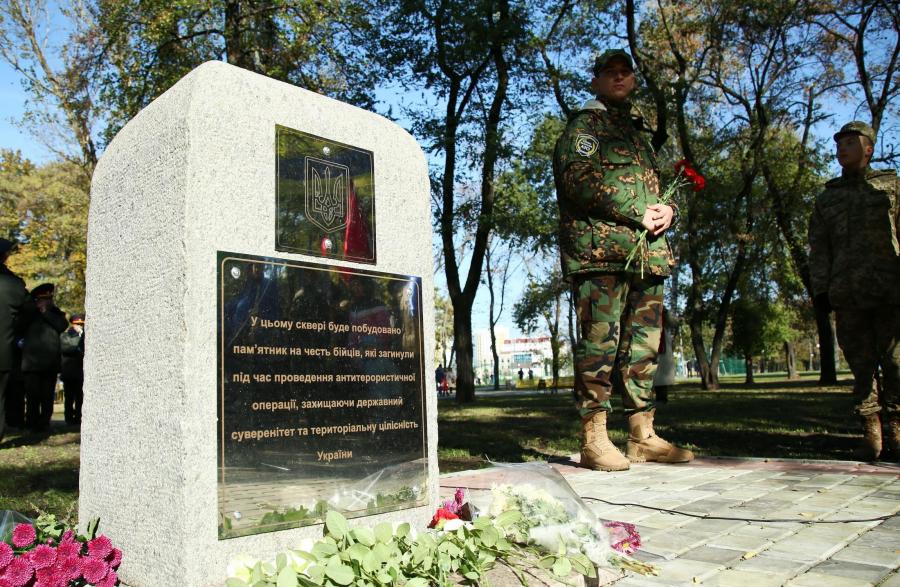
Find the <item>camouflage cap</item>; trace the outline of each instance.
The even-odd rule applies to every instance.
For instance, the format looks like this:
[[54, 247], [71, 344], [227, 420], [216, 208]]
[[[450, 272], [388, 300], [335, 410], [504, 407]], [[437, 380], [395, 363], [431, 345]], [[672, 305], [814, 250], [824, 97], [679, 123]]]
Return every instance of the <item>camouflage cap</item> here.
[[592, 70], [594, 76], [597, 76], [602, 69], [606, 67], [613, 58], [620, 57], [626, 61], [629, 68], [634, 72], [634, 66], [631, 56], [623, 49], [608, 49], [595, 58], [594, 64]]
[[836, 142], [842, 135], [849, 134], [858, 134], [867, 137], [872, 143], [874, 145], [876, 141], [875, 132], [871, 126], [861, 121], [853, 121], [842, 126], [840, 130], [832, 136]]

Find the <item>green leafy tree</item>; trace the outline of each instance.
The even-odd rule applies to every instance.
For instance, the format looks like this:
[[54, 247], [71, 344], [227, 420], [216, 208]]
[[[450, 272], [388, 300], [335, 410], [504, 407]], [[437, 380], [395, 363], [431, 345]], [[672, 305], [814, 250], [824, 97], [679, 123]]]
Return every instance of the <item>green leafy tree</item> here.
[[136, 113], [196, 66], [208, 60], [219, 60], [364, 107], [372, 107], [375, 75], [364, 49], [363, 39], [373, 27], [361, 2], [333, 0], [186, 0], [174, 3], [160, 0], [96, 0], [93, 11], [99, 35], [105, 40], [102, 57], [107, 64], [103, 81], [103, 98], [109, 109], [109, 122], [105, 135], [108, 140]]
[[452, 345], [453, 337], [453, 307], [449, 300], [439, 290], [435, 289], [434, 298], [435, 320], [435, 352], [441, 359], [441, 364], [445, 367], [449, 367], [453, 361], [453, 349]]
[[2, 234], [20, 242], [17, 252], [10, 257], [7, 265], [32, 287], [44, 282], [56, 284], [56, 303], [70, 313], [84, 311], [84, 279], [86, 259], [87, 188], [83, 183], [82, 170], [75, 164], [67, 162], [52, 163], [36, 167], [16, 154], [5, 150], [0, 156], [0, 209], [2, 213]]
[[517, 326], [524, 331], [530, 333], [535, 331], [538, 327], [538, 322], [542, 320], [550, 335], [550, 339], [552, 358], [552, 389], [558, 389], [559, 383], [559, 373], [562, 365], [560, 327], [562, 308], [567, 287], [561, 277], [561, 273], [557, 270], [550, 273], [542, 280], [537, 281], [530, 278], [529, 283], [520, 300], [514, 306], [514, 319]]

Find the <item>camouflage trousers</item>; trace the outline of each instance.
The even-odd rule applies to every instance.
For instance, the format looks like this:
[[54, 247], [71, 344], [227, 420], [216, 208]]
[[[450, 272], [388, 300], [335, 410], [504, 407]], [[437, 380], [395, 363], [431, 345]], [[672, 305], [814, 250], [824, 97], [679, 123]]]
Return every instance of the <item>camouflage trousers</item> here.
[[[835, 310], [838, 342], [854, 376], [854, 413], [865, 416], [884, 410], [887, 415], [900, 415], [900, 338], [900, 306], [885, 306], [880, 308], [855, 309], [841, 308]], [[877, 375], [880, 367], [881, 376]]]
[[652, 409], [652, 387], [661, 335], [663, 284], [663, 277], [648, 275], [642, 278], [636, 274], [611, 274], [593, 274], [578, 280], [573, 284], [577, 318], [581, 337], [575, 350], [575, 389], [577, 406], [582, 416], [597, 410], [611, 411], [610, 399], [614, 390], [621, 393], [626, 414]]

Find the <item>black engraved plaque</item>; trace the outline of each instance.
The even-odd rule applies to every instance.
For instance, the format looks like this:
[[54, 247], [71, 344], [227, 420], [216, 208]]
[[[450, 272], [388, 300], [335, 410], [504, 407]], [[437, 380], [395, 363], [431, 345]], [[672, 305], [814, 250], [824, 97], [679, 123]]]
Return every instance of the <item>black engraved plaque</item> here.
[[427, 502], [427, 468], [422, 323], [420, 278], [303, 262], [218, 252], [218, 376], [219, 394], [218, 498], [220, 539], [320, 523], [330, 508], [352, 517], [420, 506]]
[[281, 126], [276, 126], [277, 166], [276, 209], [276, 250], [372, 264], [376, 263], [375, 232], [374, 164], [372, 152]]

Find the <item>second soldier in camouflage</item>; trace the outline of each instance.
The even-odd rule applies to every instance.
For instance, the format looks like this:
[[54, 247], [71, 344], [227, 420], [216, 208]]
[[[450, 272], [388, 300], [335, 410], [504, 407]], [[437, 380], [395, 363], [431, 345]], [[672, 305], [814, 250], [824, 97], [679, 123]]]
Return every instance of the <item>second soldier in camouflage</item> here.
[[[563, 272], [572, 283], [581, 338], [575, 351], [575, 384], [583, 430], [581, 464], [599, 470], [627, 470], [630, 461], [686, 462], [693, 458], [692, 452], [676, 447], [655, 435], [653, 427], [654, 408], [651, 397], [661, 332], [663, 281], [675, 263], [663, 233], [670, 227], [674, 213], [673, 207], [659, 203], [659, 177], [655, 157], [627, 98], [636, 86], [631, 57], [623, 50], [609, 50], [595, 60], [592, 88], [598, 99], [589, 101], [570, 119], [555, 148], [554, 171], [560, 215], [559, 238]], [[629, 422], [629, 436], [625, 458], [609, 440], [606, 426], [613, 387], [620, 388]], [[648, 229], [648, 246], [630, 270], [626, 270], [627, 258], [637, 245], [640, 232]]]
[[811, 284], [814, 294], [825, 307], [834, 307], [838, 341], [854, 377], [855, 413], [862, 419], [864, 438], [857, 455], [861, 460], [900, 459], [900, 245], [897, 240], [900, 221], [900, 180], [894, 170], [874, 170], [868, 165], [874, 151], [875, 132], [869, 125], [858, 120], [844, 125], [834, 136], [838, 161], [842, 168], [842, 175], [827, 182], [824, 190], [817, 198], [809, 226]]

